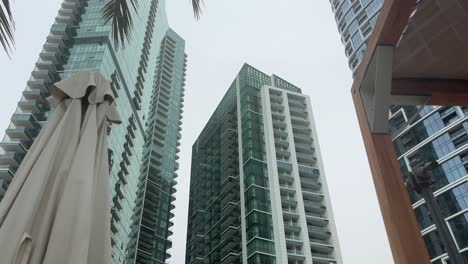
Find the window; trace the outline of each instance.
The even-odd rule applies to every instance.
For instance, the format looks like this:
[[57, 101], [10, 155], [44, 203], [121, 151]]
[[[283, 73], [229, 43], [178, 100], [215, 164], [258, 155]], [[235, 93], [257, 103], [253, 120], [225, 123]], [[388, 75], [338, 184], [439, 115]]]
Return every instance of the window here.
[[269, 212], [271, 211], [270, 204], [270, 200], [269, 191], [266, 189], [257, 186], [251, 185], [251, 187], [245, 192], [245, 196], [246, 214], [247, 214], [251, 213], [249, 212], [255, 209], [260, 211]]
[[437, 231], [435, 230], [423, 236], [429, 255], [431, 259], [437, 257], [442, 254], [445, 253], [445, 249], [441, 241]]
[[442, 212], [445, 217], [448, 217], [459, 212], [464, 209], [468, 208], [468, 182], [458, 186], [438, 196], [437, 195], [437, 200], [440, 206]]
[[468, 247], [468, 213], [465, 213], [449, 220], [448, 222], [457, 243], [460, 249], [462, 249], [466, 247]]
[[360, 32], [359, 31], [355, 33], [352, 38], [352, 43], [355, 49], [360, 46], [363, 42], [363, 39]]
[[414, 210], [418, 224], [419, 224], [421, 230], [422, 230], [432, 225], [433, 223], [433, 221], [429, 211], [426, 204], [423, 204], [415, 209]]
[[249, 258], [248, 260], [248, 264], [276, 264], [275, 257], [266, 255], [259, 254], [257, 253]]
[[252, 239], [256, 237], [262, 238], [270, 240], [273, 240], [273, 236], [272, 223], [271, 215], [266, 213], [256, 211], [252, 211], [246, 218], [246, 231], [248, 240]]

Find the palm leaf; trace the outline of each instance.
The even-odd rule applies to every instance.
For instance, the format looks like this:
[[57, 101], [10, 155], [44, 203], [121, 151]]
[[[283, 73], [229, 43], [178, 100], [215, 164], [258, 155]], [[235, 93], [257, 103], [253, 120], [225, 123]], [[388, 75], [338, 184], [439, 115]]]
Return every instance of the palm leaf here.
[[117, 47], [120, 45], [125, 46], [125, 42], [129, 42], [131, 38], [130, 34], [133, 26], [133, 22], [130, 11], [129, 2], [136, 11], [137, 9], [137, 0], [111, 0], [101, 9], [103, 19], [105, 23], [112, 21], [112, 26], [113, 38], [114, 42]]
[[203, 0], [191, 0], [193, 9], [194, 15], [197, 20], [199, 19], [202, 13], [202, 5], [204, 5], [204, 4]]
[[3, 47], [3, 48], [8, 55], [10, 54], [11, 50], [14, 45], [14, 37], [13, 33], [14, 31], [14, 27], [15, 27], [12, 15], [9, 0], [3, 0], [0, 4], [0, 42]]

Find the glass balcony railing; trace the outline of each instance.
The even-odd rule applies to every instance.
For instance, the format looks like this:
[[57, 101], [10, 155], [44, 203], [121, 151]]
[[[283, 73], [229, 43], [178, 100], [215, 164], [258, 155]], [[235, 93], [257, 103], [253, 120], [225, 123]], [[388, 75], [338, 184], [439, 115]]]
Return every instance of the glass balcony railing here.
[[316, 178], [317, 177], [320, 175], [320, 172], [318, 168], [314, 167], [307, 166], [303, 165], [299, 165], [299, 174], [302, 176], [312, 177]]
[[335, 258], [334, 254], [327, 254], [315, 252], [312, 252], [312, 256], [315, 258], [320, 258], [334, 260]]
[[302, 250], [292, 249], [287, 249], [287, 253], [291, 255], [302, 256], [304, 256], [304, 254]]
[[302, 237], [300, 235], [296, 234], [291, 234], [289, 235], [285, 235], [285, 238], [289, 240], [296, 241], [302, 241]]
[[323, 240], [321, 239], [317, 239], [309, 238], [310, 243], [313, 244], [317, 244], [329, 247], [332, 247], [331, 242], [327, 239]]
[[321, 187], [322, 184], [316, 179], [312, 179], [303, 177], [299, 177], [301, 178], [301, 182], [304, 186], [308, 187], [312, 187], [312, 189], [316, 189]]
[[317, 235], [319, 235], [323, 237], [327, 237], [327, 238], [331, 236], [331, 232], [327, 229], [322, 227], [319, 227], [308, 225], [308, 229], [309, 233], [313, 233]]

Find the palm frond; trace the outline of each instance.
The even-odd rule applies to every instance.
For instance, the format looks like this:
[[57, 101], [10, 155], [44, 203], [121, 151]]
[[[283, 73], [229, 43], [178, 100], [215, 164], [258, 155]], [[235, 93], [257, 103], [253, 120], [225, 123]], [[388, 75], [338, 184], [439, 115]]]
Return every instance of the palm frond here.
[[202, 13], [202, 7], [204, 4], [203, 0], [191, 0], [193, 9], [194, 15], [197, 20], [199, 19]]
[[10, 0], [2, 0], [1, 4], [0, 5], [0, 42], [3, 47], [3, 48], [8, 55], [10, 55], [11, 50], [14, 45], [14, 30], [15, 26], [11, 11], [11, 7], [9, 1]]
[[133, 21], [131, 16], [131, 12], [129, 6], [129, 2], [136, 11], [137, 9], [137, 0], [110, 0], [103, 8], [101, 11], [105, 23], [112, 21], [112, 30], [113, 38], [114, 42], [117, 47], [120, 45], [125, 46], [125, 42], [130, 41], [131, 37], [130, 33], [132, 29], [133, 25]]

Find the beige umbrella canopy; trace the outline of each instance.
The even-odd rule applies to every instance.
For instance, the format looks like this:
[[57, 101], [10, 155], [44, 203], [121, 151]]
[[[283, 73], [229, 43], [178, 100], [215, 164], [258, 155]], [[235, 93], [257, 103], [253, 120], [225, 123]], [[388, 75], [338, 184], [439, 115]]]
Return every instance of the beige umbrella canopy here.
[[0, 205], [0, 262], [6, 264], [105, 264], [111, 262], [110, 209], [109, 179], [107, 149], [107, 131], [111, 123], [120, 123], [120, 119], [115, 107], [113, 94], [109, 82], [98, 72], [85, 71], [57, 83], [52, 88], [52, 96], [47, 99], [54, 109], [47, 122], [27, 154], [12, 181]]

